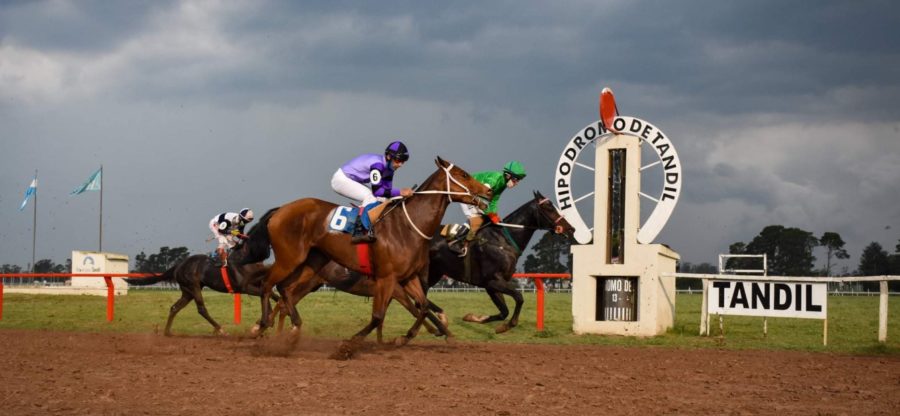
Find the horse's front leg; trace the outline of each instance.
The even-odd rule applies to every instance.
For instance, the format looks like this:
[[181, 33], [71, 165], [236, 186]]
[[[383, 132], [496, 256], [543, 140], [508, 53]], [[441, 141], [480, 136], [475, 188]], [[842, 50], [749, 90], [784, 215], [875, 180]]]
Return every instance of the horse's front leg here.
[[265, 282], [262, 287], [260, 299], [261, 299], [261, 316], [257, 323], [250, 330], [252, 336], [261, 336], [267, 327], [271, 326], [271, 306], [269, 302], [272, 295], [272, 290], [275, 285], [289, 276], [293, 270], [290, 268], [285, 267], [284, 263], [279, 263], [276, 258], [276, 262], [271, 268]]
[[[405, 292], [416, 301], [418, 308], [417, 319], [405, 336], [397, 339], [396, 343], [400, 345], [404, 345], [417, 335], [418, 331], [429, 312], [429, 302], [422, 288], [421, 281], [417, 278], [413, 278], [406, 282], [403, 287]], [[438, 326], [439, 331], [445, 334], [449, 339], [452, 335], [449, 330], [439, 320], [435, 319], [434, 323]]]
[[373, 330], [377, 328], [383, 323], [386, 313], [396, 281], [395, 276], [376, 276], [376, 279], [373, 291], [372, 313], [370, 322], [358, 332], [349, 340], [345, 341], [339, 346], [338, 350], [331, 355], [332, 359], [346, 360], [353, 357], [359, 345]]
[[171, 336], [172, 334], [171, 329], [175, 316], [193, 299], [193, 295], [189, 294], [188, 292], [183, 290], [181, 298], [175, 303], [170, 307], [170, 311], [165, 328], [164, 333], [165, 336]]
[[[299, 336], [300, 329], [302, 325], [302, 320], [296, 307], [300, 300], [317, 288], [323, 283], [322, 279], [317, 274], [313, 268], [308, 266], [304, 266], [298, 278], [281, 291], [283, 302], [283, 308], [291, 318], [292, 324], [291, 332]], [[280, 321], [279, 327], [282, 325]]]
[[515, 302], [515, 309], [509, 321], [495, 328], [495, 333], [503, 333], [518, 325], [518, 318], [525, 300], [522, 295], [518, 290], [511, 288], [505, 280], [495, 279], [489, 284], [491, 296], [495, 303], [500, 309], [501, 314], [497, 320], [503, 320], [508, 314], [508, 310], [505, 301], [501, 295], [505, 294], [512, 297]]

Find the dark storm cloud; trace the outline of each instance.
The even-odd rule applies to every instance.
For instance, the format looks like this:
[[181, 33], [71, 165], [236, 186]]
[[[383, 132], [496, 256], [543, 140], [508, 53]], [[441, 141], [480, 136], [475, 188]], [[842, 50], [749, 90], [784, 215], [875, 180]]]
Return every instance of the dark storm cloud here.
[[16, 1], [0, 3], [0, 39], [22, 46], [49, 51], [64, 51], [70, 53], [83, 53], [100, 52], [124, 41], [144, 29], [148, 16], [157, 11], [171, 7], [173, 1], [127, 2], [111, 2], [99, 0], [74, 2], [52, 1]]
[[[345, 159], [390, 137], [407, 137], [416, 155], [401, 180], [427, 175], [436, 152], [479, 170], [494, 167], [512, 157], [529, 165], [529, 187], [547, 193], [560, 146], [578, 129], [596, 118], [597, 93], [604, 85], [614, 87], [623, 114], [636, 114], [664, 129], [677, 145], [685, 166], [685, 190], [672, 221], [721, 223], [715, 243], [746, 240], [770, 221], [812, 229], [840, 217], [856, 245], [864, 244], [875, 224], [900, 220], [900, 212], [886, 203], [897, 148], [900, 83], [899, 2], [798, 1], [720, 2], [711, 1], [501, 2], [273, 2], [16, 2], [0, 4], [0, 129], [6, 151], [0, 158], [3, 205], [15, 204], [36, 164], [47, 179], [41, 195], [73, 186], [105, 159], [111, 187], [132, 195], [108, 194], [128, 206], [110, 207], [110, 230], [128, 228], [146, 250], [196, 240], [210, 212], [249, 202], [257, 210], [303, 195], [331, 196], [326, 175]], [[711, 261], [710, 254], [724, 249], [710, 245], [677, 246], [677, 240], [698, 241], [687, 233], [702, 227], [674, 226], [667, 236], [690, 262]], [[55, 212], [91, 209], [86, 200], [59, 198]], [[230, 192], [209, 190], [221, 175], [229, 177]], [[19, 239], [28, 235], [16, 219], [5, 227]], [[149, 195], [163, 208], [151, 209], [135, 201]], [[133, 226], [132, 217], [171, 227]], [[61, 247], [76, 244], [57, 231]], [[119, 239], [132, 250], [135, 237]], [[161, 158], [171, 167], [158, 170]], [[184, 176], [201, 183], [183, 184]]]

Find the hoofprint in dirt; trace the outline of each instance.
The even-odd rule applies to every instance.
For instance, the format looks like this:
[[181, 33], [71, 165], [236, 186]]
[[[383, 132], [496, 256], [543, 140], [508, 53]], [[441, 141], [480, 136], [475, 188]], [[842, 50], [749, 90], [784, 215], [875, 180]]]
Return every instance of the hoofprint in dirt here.
[[1, 330], [0, 339], [0, 399], [4, 415], [35, 414], [169, 414], [362, 414], [661, 414], [900, 414], [900, 356], [857, 356], [796, 352], [703, 350], [585, 346], [418, 342], [401, 348], [379, 347], [369, 342], [352, 361], [337, 361], [327, 358], [340, 342], [336, 340], [303, 339], [291, 349], [279, 347], [279, 339], [256, 340], [238, 337], [164, 337], [152, 334], [103, 334]]

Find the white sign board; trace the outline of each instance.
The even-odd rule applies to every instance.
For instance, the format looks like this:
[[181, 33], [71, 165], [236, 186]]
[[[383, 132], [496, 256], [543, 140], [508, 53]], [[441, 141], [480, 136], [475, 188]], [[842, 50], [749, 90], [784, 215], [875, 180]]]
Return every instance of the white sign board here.
[[796, 318], [827, 319], [827, 283], [755, 281], [711, 280], [708, 292], [707, 310], [709, 314]]

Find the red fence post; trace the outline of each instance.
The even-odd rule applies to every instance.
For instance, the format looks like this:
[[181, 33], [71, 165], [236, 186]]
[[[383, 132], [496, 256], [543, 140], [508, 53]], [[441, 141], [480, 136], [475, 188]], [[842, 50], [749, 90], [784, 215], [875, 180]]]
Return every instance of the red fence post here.
[[112, 322], [114, 318], [114, 297], [115, 295], [114, 290], [114, 286], [110, 276], [104, 276], [104, 280], [106, 284], [107, 288], [107, 321]]
[[239, 293], [234, 293], [234, 321], [235, 325], [240, 325], [241, 321], [241, 298]]
[[537, 294], [537, 310], [536, 325], [538, 331], [543, 331], [544, 325], [544, 287], [543, 282], [541, 278], [534, 278]]
[[2, 320], [3, 308], [3, 278], [0, 278], [0, 320]]

